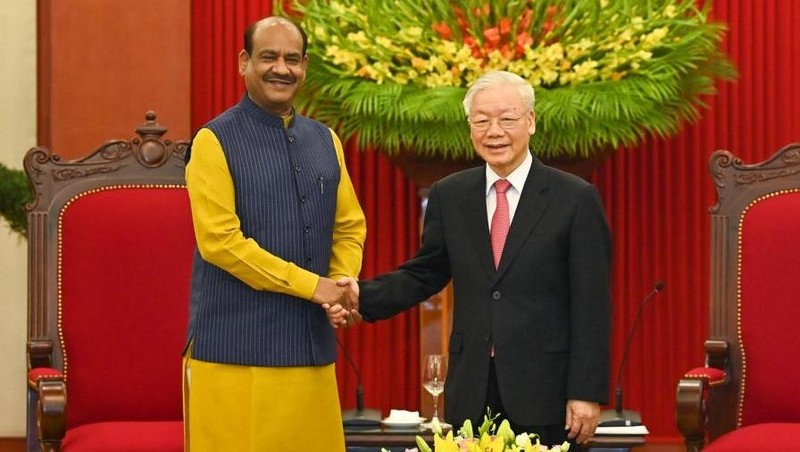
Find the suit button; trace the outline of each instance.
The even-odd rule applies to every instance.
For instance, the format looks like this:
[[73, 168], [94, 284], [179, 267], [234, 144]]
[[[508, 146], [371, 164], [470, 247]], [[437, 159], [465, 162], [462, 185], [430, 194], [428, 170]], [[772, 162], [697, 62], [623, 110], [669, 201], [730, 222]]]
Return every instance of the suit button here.
[[301, 203], [306, 203], [308, 199], [306, 195], [301, 195], [300, 199]]
[[495, 300], [499, 300], [501, 297], [501, 292], [499, 291], [494, 291], [492, 294], [492, 298]]
[[295, 164], [293, 168], [296, 173], [300, 173], [301, 171], [301, 166], [299, 164]]
[[311, 232], [311, 227], [307, 225], [304, 228], [304, 233], [306, 234], [310, 234]]

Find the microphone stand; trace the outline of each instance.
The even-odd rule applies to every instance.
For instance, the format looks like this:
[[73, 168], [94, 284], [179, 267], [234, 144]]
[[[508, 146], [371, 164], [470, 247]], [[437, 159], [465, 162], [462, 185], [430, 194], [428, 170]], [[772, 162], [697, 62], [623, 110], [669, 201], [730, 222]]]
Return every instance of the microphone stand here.
[[337, 342], [342, 350], [343, 354], [356, 376], [357, 381], [356, 394], [356, 408], [342, 411], [343, 425], [345, 429], [370, 429], [379, 427], [381, 420], [381, 413], [378, 409], [364, 408], [364, 398], [360, 372], [347, 351], [337, 337]]
[[623, 409], [623, 392], [621, 384], [621, 375], [625, 365], [632, 342], [633, 337], [639, 324], [643, 307], [659, 292], [663, 290], [665, 286], [664, 282], [658, 281], [654, 286], [652, 290], [645, 298], [643, 302], [639, 305], [632, 329], [627, 338], [625, 351], [617, 373], [617, 384], [615, 392], [615, 401], [613, 410], [603, 410], [600, 415], [598, 427], [638, 426], [642, 425], [640, 413]]

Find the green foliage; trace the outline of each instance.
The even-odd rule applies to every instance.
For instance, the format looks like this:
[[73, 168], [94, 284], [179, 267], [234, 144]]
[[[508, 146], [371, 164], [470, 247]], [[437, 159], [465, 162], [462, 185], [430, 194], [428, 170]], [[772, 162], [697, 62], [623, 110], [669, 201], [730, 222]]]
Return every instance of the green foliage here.
[[0, 163], [0, 216], [4, 217], [8, 222], [11, 229], [25, 236], [27, 223], [25, 205], [33, 199], [33, 195], [26, 176], [22, 170], [12, 169]]
[[[584, 156], [621, 145], [634, 146], [646, 135], [668, 136], [677, 132], [683, 121], [697, 120], [704, 96], [715, 94], [715, 81], [734, 79], [736, 71], [718, 47], [726, 27], [708, 20], [709, 2], [699, 7], [691, 0], [551, 0], [547, 1], [419, 0], [370, 1], [362, 0], [295, 0], [291, 8], [302, 15], [302, 24], [309, 36], [309, 65], [305, 88], [298, 105], [311, 115], [339, 131], [345, 139], [355, 136], [361, 148], [369, 144], [391, 154], [405, 148], [426, 155], [463, 158], [472, 154], [465, 114], [461, 102], [471, 82], [488, 70], [510, 70], [529, 80], [536, 90], [537, 132], [532, 139], [532, 149], [543, 157]], [[276, 2], [279, 15], [282, 2]]]

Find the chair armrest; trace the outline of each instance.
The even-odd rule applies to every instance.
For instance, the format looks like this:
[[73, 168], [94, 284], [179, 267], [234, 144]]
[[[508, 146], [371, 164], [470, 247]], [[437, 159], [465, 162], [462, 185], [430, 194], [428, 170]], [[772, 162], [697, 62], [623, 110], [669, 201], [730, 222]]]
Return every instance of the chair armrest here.
[[707, 409], [710, 403], [711, 391], [709, 389], [727, 385], [730, 380], [729, 374], [726, 370], [728, 346], [726, 341], [710, 340], [705, 342], [706, 358], [706, 366], [694, 368], [685, 373], [677, 384], [676, 407], [677, 426], [684, 437], [684, 443], [688, 452], [696, 452], [702, 449], [708, 436], [707, 427], [708, 413]]
[[52, 367], [52, 360], [53, 344], [51, 340], [46, 338], [30, 339], [27, 344], [27, 366], [29, 371], [35, 368], [41, 368]]
[[66, 408], [67, 402], [64, 376], [59, 370], [47, 367], [33, 368], [28, 373], [28, 387], [37, 393], [36, 419], [37, 427], [37, 438], [43, 451], [57, 451], [61, 449], [61, 444], [66, 432]]

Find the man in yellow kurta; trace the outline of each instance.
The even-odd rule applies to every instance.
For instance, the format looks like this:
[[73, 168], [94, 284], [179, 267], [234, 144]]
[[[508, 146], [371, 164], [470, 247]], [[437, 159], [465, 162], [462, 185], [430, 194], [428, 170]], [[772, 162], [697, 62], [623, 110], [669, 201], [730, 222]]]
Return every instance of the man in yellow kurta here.
[[337, 342], [321, 304], [348, 303], [347, 288], [337, 286], [335, 280], [359, 274], [366, 230], [364, 217], [345, 167], [342, 146], [337, 136], [327, 127], [294, 111], [291, 104], [307, 70], [306, 37], [301, 28], [282, 17], [269, 17], [249, 26], [238, 63], [247, 91], [239, 103], [208, 123], [195, 137], [188, 158], [186, 174], [197, 244], [193, 268], [190, 317], [185, 364], [185, 398], [186, 450], [201, 451], [344, 450], [344, 437], [334, 369]]

